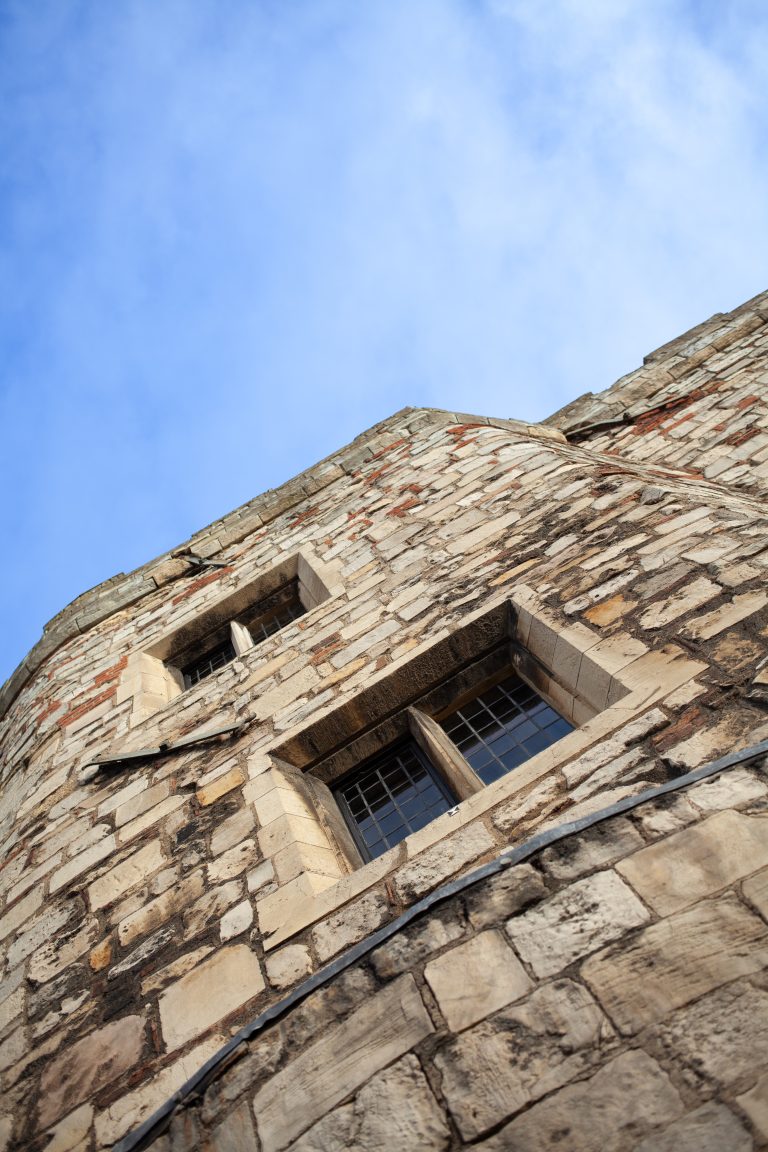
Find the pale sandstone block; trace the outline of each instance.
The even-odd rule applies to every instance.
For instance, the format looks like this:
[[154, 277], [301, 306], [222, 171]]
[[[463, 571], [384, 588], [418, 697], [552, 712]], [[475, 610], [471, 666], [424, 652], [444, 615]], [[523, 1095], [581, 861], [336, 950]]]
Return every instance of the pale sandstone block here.
[[96, 1117], [94, 1126], [99, 1147], [108, 1147], [137, 1127], [168, 1098], [224, 1045], [226, 1038], [220, 1034], [208, 1039], [170, 1065], [155, 1073], [147, 1083], [133, 1091], [121, 1096]]
[[49, 907], [45, 907], [26, 925], [26, 929], [7, 949], [7, 960], [10, 968], [14, 968], [43, 945], [56, 941], [59, 936], [71, 931], [82, 915], [81, 908], [73, 903], [70, 907], [65, 903], [52, 903]]
[[485, 1152], [550, 1152], [554, 1146], [561, 1152], [583, 1152], [587, 1149], [603, 1152], [616, 1152], [632, 1146], [631, 1139], [677, 1119], [684, 1110], [681, 1098], [667, 1075], [652, 1058], [642, 1051], [632, 1051], [618, 1057], [585, 1082], [565, 1087], [548, 1099], [537, 1104], [477, 1148]]
[[253, 894], [261, 890], [266, 885], [274, 880], [274, 870], [271, 861], [267, 860], [262, 862], [248, 873], [246, 880], [249, 894]]
[[115, 823], [118, 828], [130, 822], [164, 800], [169, 795], [170, 787], [170, 782], [166, 780], [150, 787], [146, 787], [136, 795], [128, 798], [116, 807], [114, 815]]
[[667, 915], [693, 904], [702, 897], [716, 893], [736, 881], [768, 865], [768, 818], [726, 810], [644, 849], [618, 863], [616, 868], [651, 907], [661, 915]]
[[[118, 839], [121, 846], [125, 845], [161, 820], [182, 808], [186, 802], [185, 796], [171, 795], [159, 804], [118, 830]], [[166, 827], [167, 831], [171, 821]]]
[[765, 919], [768, 920], [768, 868], [759, 872], [743, 883], [742, 888], [743, 894]]
[[633, 1152], [752, 1152], [753, 1144], [751, 1136], [731, 1111], [722, 1105], [711, 1102], [685, 1115], [663, 1131], [654, 1133], [638, 1144]]
[[250, 805], [242, 808], [218, 826], [211, 835], [210, 848], [212, 855], [217, 856], [231, 848], [249, 836], [255, 825], [254, 815]]
[[256, 955], [245, 945], [239, 944], [220, 950], [166, 990], [160, 998], [159, 1008], [163, 1037], [169, 1051], [180, 1047], [235, 1011], [262, 991], [265, 986]]
[[712, 612], [702, 615], [683, 629], [683, 634], [695, 639], [708, 639], [754, 614], [768, 603], [768, 594], [761, 592], [750, 592], [734, 596], [733, 601]]
[[693, 769], [743, 745], [748, 731], [750, 741], [757, 743], [760, 738], [754, 730], [750, 731], [751, 719], [742, 709], [718, 723], [699, 731], [665, 751], [662, 757], [674, 766], [686, 769]]
[[390, 1152], [394, 1149], [417, 1149], [421, 1152], [442, 1152], [450, 1144], [450, 1132], [416, 1058], [409, 1055], [375, 1077], [361, 1089], [352, 1103], [331, 1112], [291, 1145], [291, 1152], [328, 1152], [332, 1149], [359, 1149], [368, 1152]]
[[24, 987], [21, 987], [0, 1002], [0, 1035], [4, 1033], [12, 1022], [21, 1017], [24, 1008], [26, 991]]
[[665, 1024], [659, 1026], [659, 1034], [670, 1055], [721, 1085], [726, 1086], [744, 1079], [750, 1083], [758, 1070], [768, 1065], [768, 992], [744, 981], [720, 988], [690, 1005], [681, 1009]]
[[465, 1141], [473, 1140], [531, 1103], [582, 1075], [601, 1059], [600, 1046], [613, 1034], [609, 1023], [586, 989], [569, 980], [557, 980], [541, 987], [522, 1003], [506, 1008], [492, 1021], [483, 1022], [440, 1049], [435, 1056], [435, 1063], [442, 1076], [442, 1089], [454, 1119]]
[[312, 933], [313, 941], [318, 957], [322, 961], [351, 946], [381, 927], [390, 916], [389, 906], [385, 896], [377, 891], [372, 891], [353, 903], [346, 905], [317, 926]]
[[202, 874], [198, 871], [167, 890], [158, 897], [121, 921], [118, 926], [118, 934], [121, 945], [125, 948], [135, 939], [152, 931], [161, 926], [173, 916], [187, 909], [191, 903], [202, 895], [204, 886]]
[[257, 848], [253, 839], [246, 839], [224, 853], [217, 859], [209, 863], [207, 867], [208, 878], [210, 883], [217, 883], [240, 875], [253, 864], [254, 858], [257, 854]]
[[271, 860], [278, 882], [285, 883], [306, 871], [326, 875], [336, 880], [342, 874], [338, 857], [329, 847], [319, 847], [298, 842], [284, 848], [273, 855]]
[[759, 775], [745, 768], [733, 768], [685, 789], [687, 797], [699, 809], [705, 812], [712, 812], [734, 807], [764, 798], [768, 792], [768, 783], [764, 775]]
[[239, 935], [250, 927], [253, 921], [253, 909], [249, 900], [245, 900], [230, 909], [223, 915], [220, 925], [220, 937], [222, 941], [226, 941]]
[[94, 1114], [93, 1107], [89, 1104], [83, 1104], [63, 1119], [47, 1134], [50, 1138], [45, 1147], [45, 1152], [77, 1152], [79, 1146], [84, 1143], [89, 1133]]
[[667, 1016], [670, 1012], [722, 984], [760, 970], [768, 964], [768, 930], [762, 920], [748, 911], [734, 896], [729, 895], [716, 902], [704, 901], [693, 908], [650, 926], [630, 941], [590, 958], [582, 968], [582, 974], [618, 1026], [625, 1032], [632, 1033]]
[[143, 1017], [135, 1015], [121, 1018], [93, 1032], [67, 1048], [45, 1065], [42, 1075], [39, 1105], [39, 1121], [42, 1128], [49, 1127], [54, 1120], [89, 1099], [102, 1087], [125, 1075], [141, 1059], [145, 1042]]
[[[347, 1020], [333, 1028], [276, 1074], [257, 1093], [254, 1099], [254, 1109], [263, 1152], [278, 1152], [379, 1071], [406, 1053], [434, 1030], [420, 997], [412, 976], [406, 974], [360, 1005]], [[293, 1103], [291, 1108], [284, 1107], [288, 1095]]]
[[397, 871], [394, 882], [397, 894], [406, 903], [412, 903], [420, 897], [454, 875], [473, 861], [496, 847], [494, 840], [483, 824], [477, 822], [468, 826], [425, 851]]
[[27, 1050], [27, 1044], [23, 1026], [19, 1027], [0, 1043], [0, 1071], [4, 1071], [21, 1060]]
[[598, 824], [576, 836], [569, 837], [547, 849], [540, 856], [548, 874], [558, 880], [573, 880], [588, 872], [605, 867], [645, 846], [645, 841], [625, 817], [617, 817], [607, 822]]
[[703, 577], [699, 577], [674, 595], [648, 609], [640, 619], [640, 626], [648, 630], [655, 630], [675, 620], [681, 616], [699, 607], [722, 592], [721, 586]]
[[520, 955], [539, 977], [554, 975], [578, 958], [585, 956], [624, 934], [631, 929], [647, 923], [650, 916], [635, 894], [614, 872], [606, 871], [575, 882], [540, 905], [507, 923], [506, 930]]
[[207, 888], [184, 913], [183, 920], [186, 935], [193, 935], [211, 924], [242, 897], [242, 883], [236, 880], [232, 880], [228, 882], [212, 888]]
[[20, 928], [37, 910], [41, 906], [43, 898], [43, 888], [41, 886], [16, 903], [0, 920], [0, 941], [5, 939]]
[[736, 1102], [747, 1115], [757, 1131], [764, 1138], [768, 1138], [768, 1073], [764, 1073], [758, 1080], [755, 1085], [746, 1092], [736, 1097]]
[[108, 835], [87, 850], [71, 859], [53, 874], [49, 882], [49, 889], [52, 895], [84, 872], [92, 868], [104, 859], [113, 854], [116, 848], [116, 839], [114, 835]]
[[151, 875], [161, 869], [167, 862], [159, 842], [154, 841], [134, 853], [93, 882], [88, 889], [88, 895], [91, 908], [95, 911], [107, 906], [135, 886], [146, 881]]
[[242, 768], [238, 766], [224, 775], [217, 778], [196, 791], [196, 798], [202, 807], [209, 806], [231, 791], [245, 783], [246, 775]]
[[318, 819], [287, 814], [263, 827], [258, 834], [259, 846], [265, 856], [273, 856], [278, 852], [297, 843], [311, 845], [328, 849], [328, 839]]
[[456, 917], [451, 918], [434, 916], [426, 920], [419, 921], [398, 933], [372, 953], [370, 959], [375, 972], [382, 979], [388, 979], [412, 968], [422, 960], [447, 944], [461, 938], [464, 933], [464, 929]]
[[302, 945], [288, 945], [266, 958], [266, 965], [267, 975], [271, 985], [279, 989], [287, 988], [310, 974], [312, 970], [312, 961], [308, 949]]
[[452, 949], [426, 965], [424, 973], [451, 1031], [456, 1032], [462, 1031], [494, 1012], [527, 994], [532, 989], [532, 983], [519, 961], [500, 933], [494, 930], [489, 930]]
[[248, 1103], [244, 1102], [234, 1111], [229, 1114], [224, 1121], [215, 1127], [210, 1133], [206, 1142], [206, 1152], [259, 1152], [251, 1112]]
[[[307, 919], [307, 912], [317, 894], [337, 883], [332, 877], [304, 873], [258, 900], [256, 908], [260, 930], [264, 937], [275, 934], [275, 943], [280, 943], [294, 932], [314, 921], [316, 916], [310, 914]], [[265, 947], [270, 947], [270, 942], [265, 940]]]

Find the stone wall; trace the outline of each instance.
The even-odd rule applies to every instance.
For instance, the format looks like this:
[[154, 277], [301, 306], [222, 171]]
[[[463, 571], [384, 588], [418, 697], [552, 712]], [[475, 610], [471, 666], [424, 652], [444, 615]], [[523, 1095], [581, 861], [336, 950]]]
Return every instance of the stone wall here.
[[[5, 852], [0, 881], [0, 1149], [99, 1149], [125, 1138], [245, 1025], [350, 947], [364, 943], [441, 885], [499, 857], [506, 847], [631, 797], [766, 736], [768, 613], [765, 507], [755, 483], [726, 469], [709, 478], [669, 458], [669, 428], [648, 420], [630, 444], [563, 416], [563, 430], [427, 410], [404, 410], [278, 491], [268, 493], [137, 572], [87, 593], [57, 618], [3, 693], [0, 829]], [[690, 952], [701, 944], [701, 978], [690, 976], [690, 997], [741, 995], [739, 980], [756, 980], [764, 907], [749, 887], [725, 890], [761, 867], [762, 775], [745, 767], [611, 824], [621, 850], [601, 856], [600, 833], [532, 861], [513, 883], [490, 879], [418, 928], [408, 929], [375, 952], [286, 1014], [174, 1121], [173, 1147], [193, 1146], [200, 1123], [217, 1149], [255, 1147], [254, 1122], [263, 1148], [378, 1147], [375, 1124], [402, 1114], [385, 1100], [414, 1097], [408, 1124], [425, 1124], [435, 1148], [473, 1142], [530, 1140], [524, 1116], [574, 1100], [586, 1115], [636, 1082], [640, 1111], [621, 1128], [622, 1149], [667, 1125], [680, 1144], [709, 1121], [761, 1146], [758, 1073], [722, 1090], [708, 1071], [698, 1081], [660, 1025], [688, 1004], [679, 990], [654, 1020], [609, 989], [611, 965], [636, 964], [642, 986], [652, 943], [664, 972], [667, 918]], [[575, 725], [572, 733], [366, 865], [350, 849], [327, 786], [346, 769], [411, 729], [413, 714], [436, 715], [453, 683], [465, 690], [490, 660], [514, 668]], [[171, 666], [179, 644], [243, 607], [259, 588], [288, 574], [312, 588], [308, 613], [184, 692]], [[718, 374], [717, 404], [745, 414], [745, 389], [764, 397], [760, 299], [693, 336], [697, 372]], [[515, 1106], [472, 1132], [472, 1109], [491, 1115], [470, 1064], [487, 1039], [503, 1081], [501, 1037], [548, 1024], [516, 1091], [498, 1088]], [[649, 889], [646, 876], [668, 883], [666, 857], [647, 856], [657, 838], [673, 852], [691, 905]], [[465, 965], [482, 1005], [453, 1003], [456, 966]], [[654, 373], [694, 356], [678, 343], [651, 358]], [[483, 923], [466, 911], [473, 898], [499, 908]], [[285, 1101], [298, 1073], [309, 1112]], [[536, 938], [552, 939], [550, 961], [534, 954]], [[475, 972], [487, 965], [498, 976], [486, 988]], [[572, 1147], [591, 1147], [577, 1124]], [[729, 948], [745, 968], [722, 965]]]

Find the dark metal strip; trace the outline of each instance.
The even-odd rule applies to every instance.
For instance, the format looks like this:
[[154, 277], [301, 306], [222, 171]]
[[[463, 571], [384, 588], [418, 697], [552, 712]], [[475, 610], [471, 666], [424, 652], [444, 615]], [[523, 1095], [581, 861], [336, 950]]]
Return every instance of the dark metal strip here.
[[285, 1014], [298, 1003], [355, 963], [421, 915], [477, 883], [529, 858], [543, 848], [656, 798], [682, 789], [699, 781], [768, 753], [768, 739], [739, 752], [732, 753], [664, 784], [618, 801], [604, 809], [539, 833], [523, 844], [505, 850], [494, 860], [435, 890], [392, 921], [353, 947], [295, 988], [289, 995], [272, 1005], [242, 1029], [216, 1053], [152, 1115], [136, 1129], [114, 1145], [113, 1152], [142, 1152], [167, 1125], [177, 1105], [204, 1088], [211, 1073], [229, 1058], [240, 1045], [256, 1036], [268, 1024]]

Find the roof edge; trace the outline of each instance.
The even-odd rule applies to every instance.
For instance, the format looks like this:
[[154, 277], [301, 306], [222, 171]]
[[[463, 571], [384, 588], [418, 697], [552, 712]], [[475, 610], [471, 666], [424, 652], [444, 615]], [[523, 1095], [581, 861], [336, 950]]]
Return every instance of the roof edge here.
[[209, 560], [343, 476], [353, 474], [363, 463], [405, 432], [410, 435], [426, 424], [442, 425], [461, 424], [499, 427], [523, 436], [564, 443], [565, 436], [556, 428], [509, 419], [488, 417], [433, 408], [405, 407], [365, 431], [349, 443], [274, 489], [269, 489], [202, 529], [180, 545], [126, 574], [121, 572], [78, 596], [44, 626], [42, 637], [22, 660], [0, 690], [0, 719], [25, 685], [47, 660], [66, 642], [90, 630], [118, 611], [130, 606], [166, 584], [196, 570], [183, 557], [188, 554]]

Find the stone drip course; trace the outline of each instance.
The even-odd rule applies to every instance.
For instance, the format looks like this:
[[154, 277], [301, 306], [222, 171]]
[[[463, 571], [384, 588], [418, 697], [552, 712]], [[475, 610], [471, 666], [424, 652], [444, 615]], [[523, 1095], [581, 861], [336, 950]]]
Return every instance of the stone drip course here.
[[[758, 437], [726, 444], [713, 424], [733, 415], [736, 439], [762, 417], [766, 301], [761, 297], [664, 348], [601, 397], [583, 398], [547, 425], [407, 408], [287, 485], [240, 508], [166, 556], [85, 594], [52, 622], [40, 647], [6, 686], [0, 723], [0, 1152], [96, 1152], [128, 1137], [244, 1027], [338, 957], [390, 926], [442, 886], [496, 861], [509, 847], [672, 783], [726, 753], [756, 745], [768, 735], [768, 545]], [[766, 1147], [763, 985], [765, 775], [756, 761], [621, 812], [413, 921], [240, 1047], [157, 1138], [159, 1148], [521, 1147], [606, 1148]], [[572, 732], [366, 864], [356, 854], [328, 786], [373, 754], [417, 730], [450, 774], [458, 754], [442, 745], [438, 718], [449, 702], [501, 668], [514, 669], [572, 725]], [[308, 601], [302, 615], [184, 691], [173, 660], [194, 639], [242, 614], [258, 590], [301, 579]], [[707, 475], [710, 460], [737, 462]], [[742, 1021], [753, 1065], [739, 1046]]]

